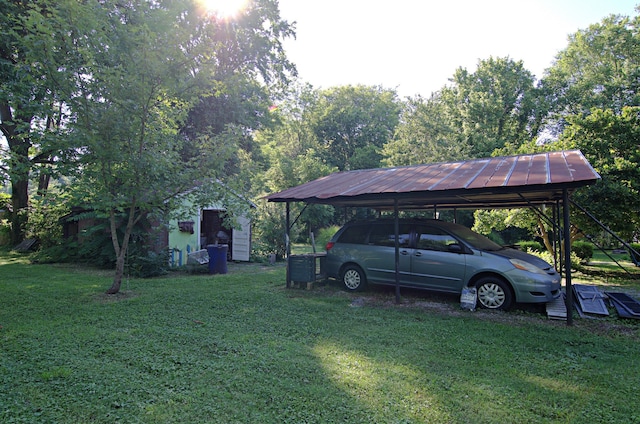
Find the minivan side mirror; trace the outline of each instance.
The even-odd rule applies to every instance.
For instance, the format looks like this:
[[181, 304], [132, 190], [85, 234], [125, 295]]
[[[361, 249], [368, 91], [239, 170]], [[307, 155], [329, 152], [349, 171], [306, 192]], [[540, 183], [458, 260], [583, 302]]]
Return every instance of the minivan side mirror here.
[[454, 243], [447, 245], [448, 252], [455, 253], [461, 254], [466, 252], [463, 246], [458, 243]]

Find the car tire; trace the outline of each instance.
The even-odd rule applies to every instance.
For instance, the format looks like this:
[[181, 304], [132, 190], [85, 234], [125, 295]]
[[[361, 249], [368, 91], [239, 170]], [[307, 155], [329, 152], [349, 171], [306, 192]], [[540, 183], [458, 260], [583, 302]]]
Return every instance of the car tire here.
[[348, 265], [341, 271], [341, 279], [342, 283], [346, 290], [351, 291], [362, 291], [366, 286], [366, 277], [364, 273], [360, 267], [356, 265]]
[[513, 295], [510, 286], [505, 281], [498, 277], [482, 277], [476, 284], [478, 304], [483, 308], [487, 309], [502, 310], [507, 310], [512, 306], [513, 300]]

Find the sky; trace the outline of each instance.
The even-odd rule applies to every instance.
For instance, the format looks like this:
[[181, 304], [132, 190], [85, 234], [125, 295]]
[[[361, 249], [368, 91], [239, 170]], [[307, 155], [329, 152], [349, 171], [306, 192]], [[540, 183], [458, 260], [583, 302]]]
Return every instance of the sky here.
[[479, 61], [493, 57], [508, 57], [516, 61], [523, 61], [524, 67], [540, 79], [553, 62], [556, 55], [568, 45], [568, 36], [593, 24], [612, 14], [630, 16], [636, 16], [635, 8], [639, 0], [392, 0], [279, 0], [281, 17], [290, 22], [295, 22], [297, 37], [284, 43], [289, 59], [296, 64], [301, 79], [319, 89], [351, 84], [378, 85], [396, 90], [401, 97], [420, 95], [426, 97], [448, 84], [456, 69], [461, 67], [474, 72]]

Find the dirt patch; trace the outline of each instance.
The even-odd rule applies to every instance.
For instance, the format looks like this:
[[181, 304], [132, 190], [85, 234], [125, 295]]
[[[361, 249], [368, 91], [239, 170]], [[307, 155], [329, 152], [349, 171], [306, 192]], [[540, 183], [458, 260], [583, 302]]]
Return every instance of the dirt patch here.
[[111, 303], [130, 299], [135, 298], [139, 296], [136, 292], [132, 291], [122, 291], [122, 290], [115, 294], [102, 293], [95, 295], [95, 300], [101, 303]]

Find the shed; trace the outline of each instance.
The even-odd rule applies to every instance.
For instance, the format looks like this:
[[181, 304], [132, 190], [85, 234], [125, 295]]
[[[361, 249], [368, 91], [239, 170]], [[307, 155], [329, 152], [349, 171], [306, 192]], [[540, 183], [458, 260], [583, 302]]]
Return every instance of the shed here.
[[[369, 207], [380, 210], [393, 210], [397, 219], [399, 210], [452, 209], [460, 208], [475, 209], [526, 207], [548, 204], [562, 206], [562, 222], [558, 227], [563, 229], [565, 245], [565, 263], [570, 263], [569, 228], [569, 218], [570, 196], [576, 189], [596, 182], [600, 177], [579, 150], [569, 150], [533, 154], [486, 158], [453, 162], [339, 172], [267, 196], [267, 201], [287, 203], [287, 228], [289, 228], [289, 202], [299, 202], [339, 206]], [[573, 305], [570, 266], [566, 269], [565, 277], [568, 311]], [[571, 314], [567, 314], [567, 322], [571, 324]], [[399, 285], [396, 284], [396, 293], [399, 298]]]
[[[227, 210], [224, 205], [214, 204], [198, 207], [193, 205], [189, 200], [185, 200], [182, 206], [185, 211], [193, 211], [182, 215], [180, 219], [174, 219], [169, 222], [168, 238], [171, 266], [185, 265], [189, 254], [199, 250], [206, 249], [206, 245], [219, 243], [229, 245], [228, 254], [228, 259], [235, 261], [249, 261], [251, 249], [251, 220], [248, 215], [236, 216], [236, 226], [227, 228], [223, 219]], [[254, 203], [248, 202], [250, 207], [255, 207]]]

